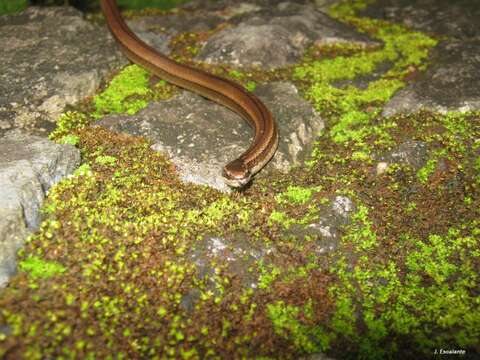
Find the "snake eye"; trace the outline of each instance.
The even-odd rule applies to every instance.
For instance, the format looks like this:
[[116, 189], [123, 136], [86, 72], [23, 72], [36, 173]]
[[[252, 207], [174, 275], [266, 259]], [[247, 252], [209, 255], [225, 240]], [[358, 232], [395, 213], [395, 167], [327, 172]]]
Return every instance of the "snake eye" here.
[[235, 187], [242, 187], [250, 181], [251, 177], [251, 173], [245, 165], [243, 161], [236, 159], [225, 166], [223, 170], [223, 176], [228, 186]]

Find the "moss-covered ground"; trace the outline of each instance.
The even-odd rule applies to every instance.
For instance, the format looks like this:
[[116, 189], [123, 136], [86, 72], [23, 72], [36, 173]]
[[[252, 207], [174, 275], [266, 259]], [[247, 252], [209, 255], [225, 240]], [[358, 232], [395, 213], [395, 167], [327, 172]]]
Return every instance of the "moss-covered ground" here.
[[[301, 63], [291, 68], [267, 72], [219, 67], [213, 70], [253, 89], [256, 83], [280, 79], [294, 82], [328, 122], [325, 132], [319, 137], [309, 161], [289, 174], [256, 180], [246, 191], [224, 194], [206, 187], [180, 183], [172, 163], [150, 149], [146, 140], [86, 126], [93, 120], [111, 112], [133, 113], [152, 100], [171, 96], [177, 89], [162, 82], [153, 85], [145, 72], [134, 66], [125, 68], [93, 101], [63, 116], [51, 138], [76, 145], [82, 152], [82, 165], [74, 174], [51, 189], [43, 209], [45, 220], [20, 253], [20, 272], [0, 294], [0, 358], [14, 359], [253, 358], [262, 359], [293, 358], [321, 351], [340, 359], [425, 359], [444, 349], [464, 350], [472, 358], [480, 353], [480, 113], [420, 113], [384, 118], [379, 115], [385, 102], [428, 64], [428, 50], [437, 44], [434, 39], [394, 24], [357, 17], [354, 12], [366, 4], [356, 0], [331, 8], [331, 14], [382, 41], [384, 46], [368, 48], [342, 44], [310, 49]], [[319, 236], [293, 231], [318, 220], [322, 207], [338, 194], [351, 198], [356, 209], [336, 251], [321, 255], [313, 251]], [[240, 233], [250, 247], [271, 249], [261, 260], [249, 262], [244, 271], [234, 271], [223, 257], [213, 258], [209, 273], [201, 275], [191, 255], [207, 236], [230, 240]], [[420, 170], [398, 163], [376, 176], [374, 157], [409, 140], [425, 141], [429, 157]], [[197, 50], [196, 41], [209, 34], [183, 34], [172, 43], [177, 59], [188, 63]], [[390, 69], [363, 88], [333, 85], [365, 75], [385, 63]], [[183, 306], [186, 295], [196, 293], [192, 306]], [[249, 287], [246, 276], [255, 278], [259, 286]]]

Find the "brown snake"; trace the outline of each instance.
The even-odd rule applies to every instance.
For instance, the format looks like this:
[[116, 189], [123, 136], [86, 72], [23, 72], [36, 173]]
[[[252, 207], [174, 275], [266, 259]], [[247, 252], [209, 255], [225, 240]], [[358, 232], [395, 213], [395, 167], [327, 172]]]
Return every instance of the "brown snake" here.
[[115, 0], [101, 0], [102, 9], [111, 32], [127, 57], [133, 62], [147, 69], [157, 76], [175, 85], [197, 93], [207, 98], [223, 105], [240, 115], [252, 126], [255, 132], [254, 138], [249, 148], [236, 159], [225, 165], [223, 169], [223, 177], [228, 185], [234, 187], [241, 187], [248, 183], [254, 175], [264, 167], [274, 155], [278, 145], [278, 134], [276, 124], [270, 112], [260, 100], [241, 86], [231, 81], [183, 64], [178, 63], [161, 54], [138, 38], [126, 24], [120, 13]]

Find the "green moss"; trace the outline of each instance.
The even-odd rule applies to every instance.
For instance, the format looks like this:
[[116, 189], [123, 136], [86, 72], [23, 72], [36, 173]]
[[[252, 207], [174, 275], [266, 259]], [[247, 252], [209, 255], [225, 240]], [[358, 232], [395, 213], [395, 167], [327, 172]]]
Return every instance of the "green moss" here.
[[62, 143], [68, 143], [75, 142], [71, 145], [76, 145], [78, 141], [75, 141], [76, 137], [73, 137], [72, 132], [83, 128], [88, 125], [90, 121], [88, 117], [83, 113], [75, 111], [68, 111], [60, 116], [57, 121], [55, 130], [48, 136], [52, 140], [56, 140]]
[[377, 245], [377, 241], [375, 233], [372, 229], [373, 225], [371, 221], [368, 218], [368, 208], [363, 205], [358, 205], [358, 211], [351, 217], [355, 222], [352, 226], [351, 230], [344, 240], [354, 245], [359, 249], [364, 250], [368, 250], [373, 248]]
[[63, 136], [59, 141], [60, 143], [65, 144], [73, 145], [74, 146], [78, 144], [79, 142], [79, 137], [74, 135], [65, 135], [67, 136]]
[[423, 184], [427, 183], [430, 175], [435, 171], [437, 164], [437, 159], [429, 159], [424, 167], [421, 168], [417, 173], [417, 177]]
[[151, 94], [151, 91], [148, 86], [148, 80], [149, 76], [147, 71], [136, 65], [130, 65], [124, 69], [113, 79], [105, 90], [94, 98], [94, 102], [96, 110], [93, 116], [97, 118], [110, 113], [126, 113], [132, 115], [147, 106], [148, 102], [143, 96]]
[[[479, 333], [480, 316], [477, 316], [480, 304], [472, 302], [471, 290], [478, 281], [478, 275], [472, 262], [464, 260], [468, 258], [473, 259], [480, 257], [480, 252], [472, 249], [478, 249], [479, 241], [475, 236], [462, 236], [458, 228], [450, 228], [446, 235], [430, 234], [427, 242], [410, 239], [415, 245], [416, 249], [410, 253], [406, 260], [406, 264], [412, 275], [406, 278], [404, 291], [399, 294], [399, 305], [393, 315], [396, 321], [393, 325], [407, 333], [414, 333], [421, 346], [426, 348], [440, 345], [445, 340], [446, 332], [430, 339], [420, 328], [422, 323], [432, 323], [440, 329], [447, 329], [458, 326], [462, 329], [454, 336], [454, 340], [461, 346], [468, 346], [476, 343]], [[403, 313], [410, 313], [408, 309], [413, 307], [421, 316], [414, 316], [413, 312], [406, 318], [401, 318]], [[423, 275], [435, 281], [427, 286], [422, 286]], [[410, 323], [406, 323], [406, 319], [410, 319]]]
[[284, 203], [303, 204], [309, 201], [314, 192], [320, 190], [316, 188], [304, 188], [296, 186], [289, 186], [285, 192], [279, 194], [275, 197], [278, 203], [280, 204]]
[[366, 8], [370, 4], [376, 2], [373, 0], [351, 0], [349, 1], [342, 1], [337, 4], [332, 5], [329, 9], [329, 14], [334, 17], [341, 18], [350, 16], [354, 16], [357, 12]]
[[265, 266], [262, 261], [258, 265], [260, 273], [258, 281], [258, 287], [261, 289], [268, 289], [275, 279], [277, 279], [280, 274], [282, 273], [281, 269], [275, 266]]
[[293, 342], [296, 348], [306, 353], [313, 353], [323, 351], [329, 347], [330, 339], [329, 335], [325, 332], [321, 326], [316, 326], [310, 327], [302, 324], [298, 317], [300, 313], [300, 308], [286, 304], [282, 301], [278, 301], [267, 305], [267, 313], [274, 326], [274, 329], [277, 334], [289, 341]]
[[253, 92], [256, 88], [257, 84], [253, 81], [248, 81], [245, 85], [245, 87], [248, 91]]
[[111, 166], [115, 165], [117, 160], [116, 158], [112, 156], [105, 155], [103, 156], [98, 156], [95, 158], [95, 162], [98, 164], [104, 165]]
[[[402, 279], [397, 265], [393, 262], [373, 262], [365, 251], [373, 251], [378, 244], [372, 240], [375, 236], [365, 208], [360, 205], [360, 210], [354, 218], [354, 223], [343, 241], [358, 244], [356, 252], [359, 257], [353, 272], [347, 270], [345, 258], [339, 260], [335, 268], [342, 285], [333, 285], [330, 290], [336, 298], [336, 311], [332, 324], [337, 336], [352, 336], [358, 344], [359, 358], [380, 359], [399, 350], [394, 343], [384, 343], [386, 338], [392, 331], [411, 336], [417, 347], [426, 353], [430, 353], [433, 349], [451, 341], [464, 346], [470, 346], [476, 342], [480, 317], [476, 316], [480, 305], [473, 301], [469, 290], [477, 283], [478, 277], [475, 273], [475, 267], [470, 259], [478, 257], [480, 252], [471, 253], [478, 245], [478, 239], [473, 235], [475, 227], [471, 228], [472, 235], [462, 236], [458, 228], [450, 228], [446, 236], [434, 234], [429, 235], [428, 242], [418, 241], [407, 236], [403, 238], [402, 245], [411, 248], [405, 260], [407, 275]], [[354, 329], [360, 312], [362, 321], [368, 330], [362, 338], [357, 338]], [[462, 328], [460, 336], [437, 330], [458, 327]], [[426, 286], [423, 282], [426, 277], [434, 281]], [[437, 336], [429, 334], [436, 328]], [[467, 322], [463, 314], [469, 314]]]
[[406, 212], [410, 213], [416, 210], [417, 208], [417, 204], [414, 202], [409, 202], [406, 207], [406, 209], [405, 207]]
[[[310, 84], [306, 92], [307, 97], [312, 100], [318, 110], [333, 116], [333, 122], [328, 134], [335, 142], [353, 148], [356, 160], [369, 158], [371, 147], [367, 145], [367, 140], [375, 136], [377, 145], [392, 146], [392, 140], [388, 133], [389, 129], [397, 126], [393, 121], [385, 120], [379, 124], [372, 124], [373, 120], [378, 118], [383, 105], [389, 100], [394, 93], [405, 85], [401, 78], [415, 67], [420, 68], [428, 55], [428, 49], [436, 45], [436, 41], [420, 33], [409, 31], [402, 27], [371, 19], [362, 19], [353, 17], [353, 9], [363, 8], [367, 2], [361, 2], [349, 3], [348, 10], [341, 5], [332, 10], [334, 15], [340, 18], [351, 22], [361, 30], [368, 32], [385, 44], [378, 50], [358, 52], [351, 56], [339, 56], [332, 59], [318, 60], [295, 68], [293, 77], [298, 80], [306, 81]], [[371, 82], [365, 90], [352, 86], [342, 88], [334, 85], [339, 81], [353, 79], [363, 75], [368, 75], [382, 63], [392, 63], [390, 70], [379, 79]], [[314, 151], [313, 158], [318, 157], [318, 153]], [[312, 158], [310, 165], [315, 164]]]
[[475, 132], [475, 121], [472, 122], [472, 117], [479, 116], [478, 112], [467, 113], [449, 112], [446, 114], [441, 116], [441, 122], [446, 131], [442, 135], [442, 140], [446, 142], [449, 149], [459, 153], [464, 153], [467, 149], [465, 143], [465, 139], [468, 139], [471, 133]]
[[480, 184], [480, 156], [476, 158], [474, 162], [474, 168], [477, 174], [476, 175], [476, 180], [477, 184]]
[[[366, 90], [360, 90], [356, 88], [351, 88], [336, 91], [339, 95], [343, 92], [343, 97], [344, 101], [339, 104], [340, 108], [336, 110], [343, 114], [339, 118], [337, 123], [331, 128], [330, 135], [335, 142], [343, 144], [352, 143], [359, 145], [363, 145], [366, 137], [374, 135], [379, 132], [390, 142], [385, 130], [396, 125], [394, 123], [387, 121], [381, 126], [371, 126], [371, 122], [374, 117], [378, 115], [378, 110], [367, 112], [357, 110], [362, 109], [366, 107], [370, 104], [383, 104], [399, 89], [404, 86], [400, 81], [390, 80], [380, 80], [370, 83]], [[318, 93], [322, 90], [312, 86], [312, 95]]]
[[48, 278], [61, 273], [65, 272], [66, 269], [61, 265], [55, 262], [51, 261], [46, 261], [38, 257], [34, 256], [28, 256], [27, 258], [20, 261], [18, 265], [21, 270], [28, 273], [31, 276], [35, 278]]
[[74, 171], [73, 176], [87, 176], [92, 175], [91, 168], [89, 164], [82, 164]]
[[228, 76], [229, 76], [236, 79], [242, 79], [246, 76], [241, 72], [237, 70], [233, 69], [228, 72]]
[[282, 225], [286, 228], [288, 229], [294, 222], [295, 224], [295, 219], [292, 219], [288, 217], [285, 213], [278, 211], [272, 211], [269, 218], [269, 222], [274, 223], [278, 223]]

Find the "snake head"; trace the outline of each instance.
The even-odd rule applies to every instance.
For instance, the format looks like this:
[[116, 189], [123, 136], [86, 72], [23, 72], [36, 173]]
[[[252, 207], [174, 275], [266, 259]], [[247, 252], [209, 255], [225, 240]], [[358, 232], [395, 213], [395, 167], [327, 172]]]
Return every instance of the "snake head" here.
[[228, 186], [236, 188], [240, 188], [246, 185], [251, 179], [251, 173], [242, 160], [236, 159], [226, 165], [223, 169], [223, 175], [225, 182]]

